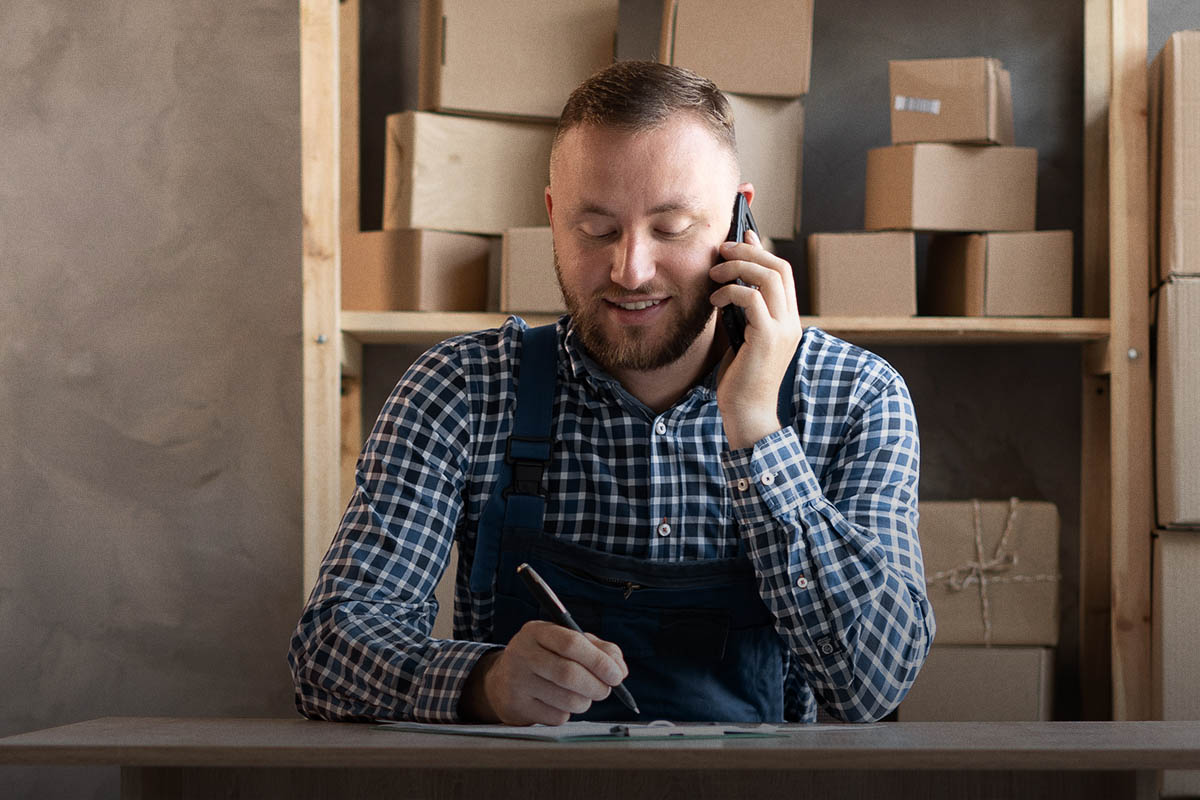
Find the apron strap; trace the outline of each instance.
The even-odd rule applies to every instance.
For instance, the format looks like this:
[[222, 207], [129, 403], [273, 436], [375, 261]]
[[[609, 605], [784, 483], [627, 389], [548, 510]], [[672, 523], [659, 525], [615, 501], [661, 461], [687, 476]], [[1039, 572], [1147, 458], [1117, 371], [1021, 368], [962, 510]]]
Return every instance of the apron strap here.
[[470, 591], [485, 592], [491, 588], [498, 564], [502, 530], [507, 527], [542, 530], [545, 510], [545, 494], [542, 488], [543, 475], [550, 459], [552, 444], [552, 409], [555, 392], [557, 364], [557, 333], [555, 323], [524, 330], [516, 375], [515, 419], [496, 484], [481, 516], [470, 578]]

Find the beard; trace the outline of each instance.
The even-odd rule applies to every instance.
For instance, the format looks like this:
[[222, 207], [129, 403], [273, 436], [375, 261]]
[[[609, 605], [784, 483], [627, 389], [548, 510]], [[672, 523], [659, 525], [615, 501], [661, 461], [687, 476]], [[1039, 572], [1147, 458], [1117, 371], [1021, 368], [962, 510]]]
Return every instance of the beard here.
[[669, 294], [671, 304], [678, 304], [681, 309], [663, 331], [660, 326], [650, 329], [640, 326], [622, 326], [612, 336], [606, 331], [602, 319], [606, 297], [624, 291], [614, 285], [597, 291], [589, 298], [569, 288], [563, 280], [561, 265], [555, 251], [554, 264], [566, 306], [584, 349], [606, 371], [626, 370], [647, 371], [660, 369], [681, 358], [704, 331], [716, 310], [708, 298], [719, 285], [709, 279], [702, 288], [690, 291], [663, 292], [661, 287], [649, 284], [634, 291], [649, 294]]

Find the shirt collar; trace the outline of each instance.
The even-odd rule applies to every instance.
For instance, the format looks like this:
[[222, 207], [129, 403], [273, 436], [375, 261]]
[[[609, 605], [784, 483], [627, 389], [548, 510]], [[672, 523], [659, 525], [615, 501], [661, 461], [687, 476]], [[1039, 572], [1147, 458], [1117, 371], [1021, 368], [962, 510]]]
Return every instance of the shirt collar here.
[[[579, 340], [578, 331], [569, 315], [564, 315], [558, 321], [558, 330], [567, 354], [568, 364], [571, 374], [576, 379], [588, 382], [597, 388], [606, 387], [610, 389], [623, 388], [617, 380], [608, 373], [587, 354]], [[715, 398], [719, 364], [706, 374], [698, 385], [684, 395], [676, 405], [683, 404], [698, 388], [700, 392], [700, 400], [707, 401]]]

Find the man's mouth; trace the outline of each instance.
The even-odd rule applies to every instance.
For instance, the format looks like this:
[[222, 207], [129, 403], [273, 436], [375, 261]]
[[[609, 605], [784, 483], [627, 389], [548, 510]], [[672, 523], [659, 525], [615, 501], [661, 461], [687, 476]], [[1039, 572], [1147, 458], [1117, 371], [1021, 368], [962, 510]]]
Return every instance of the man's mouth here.
[[638, 301], [623, 302], [609, 301], [614, 305], [625, 310], [633, 311], [642, 310], [660, 304], [663, 300], [640, 300]]

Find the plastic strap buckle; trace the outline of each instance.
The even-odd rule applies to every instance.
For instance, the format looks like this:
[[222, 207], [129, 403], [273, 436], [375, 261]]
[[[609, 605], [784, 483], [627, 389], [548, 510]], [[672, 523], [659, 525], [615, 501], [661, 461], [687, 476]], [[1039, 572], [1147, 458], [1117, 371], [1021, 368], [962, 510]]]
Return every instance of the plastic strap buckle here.
[[511, 465], [512, 475], [510, 485], [502, 491], [504, 497], [514, 494], [529, 495], [545, 498], [546, 494], [542, 487], [542, 479], [550, 455], [551, 439], [547, 437], [529, 437], [513, 435], [509, 437], [506, 447], [505, 462]]

